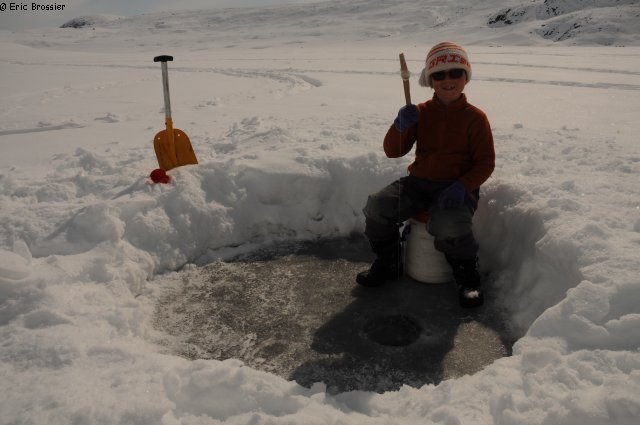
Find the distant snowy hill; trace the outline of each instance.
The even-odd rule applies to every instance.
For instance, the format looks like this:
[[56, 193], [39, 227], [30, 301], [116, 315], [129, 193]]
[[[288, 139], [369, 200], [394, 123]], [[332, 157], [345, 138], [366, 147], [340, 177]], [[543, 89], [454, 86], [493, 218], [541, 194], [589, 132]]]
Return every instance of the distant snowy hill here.
[[526, 23], [532, 23], [530, 28], [541, 37], [555, 41], [568, 41], [581, 44], [600, 44], [607, 45], [625, 43], [633, 44], [640, 32], [640, 2], [636, 0], [543, 0], [545, 1], [524, 2], [514, 7], [506, 7], [490, 17], [487, 23], [489, 27], [496, 28], [510, 25], [516, 27]]
[[583, 45], [640, 45], [640, 0], [537, 0], [528, 2], [495, 0], [482, 2], [471, 0], [444, 2], [437, 0], [410, 2], [395, 0], [357, 0], [353, 1], [330, 1], [301, 5], [287, 5], [250, 8], [213, 9], [147, 14], [121, 19], [90, 17], [75, 18], [62, 27], [100, 27], [106, 30], [117, 30], [125, 36], [135, 32], [137, 36], [150, 37], [160, 32], [191, 33], [181, 42], [200, 43], [206, 41], [237, 43], [239, 33], [247, 43], [259, 48], [262, 40], [272, 40], [297, 38], [299, 43], [313, 43], [321, 38], [323, 42], [332, 39], [339, 42], [378, 39], [413, 39], [417, 41], [434, 38], [451, 38], [471, 44], [503, 43], [506, 35], [511, 43], [526, 44], [544, 44], [549, 41]]

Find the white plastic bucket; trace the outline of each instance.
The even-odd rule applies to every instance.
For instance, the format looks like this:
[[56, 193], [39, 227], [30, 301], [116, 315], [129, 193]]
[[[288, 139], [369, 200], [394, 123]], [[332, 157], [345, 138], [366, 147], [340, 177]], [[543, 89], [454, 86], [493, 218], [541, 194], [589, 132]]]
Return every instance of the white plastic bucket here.
[[443, 253], [436, 250], [434, 246], [434, 237], [426, 231], [428, 219], [428, 217], [425, 213], [408, 220], [410, 231], [406, 237], [405, 248], [404, 270], [407, 275], [416, 280], [425, 283], [445, 283], [453, 280], [452, 271]]

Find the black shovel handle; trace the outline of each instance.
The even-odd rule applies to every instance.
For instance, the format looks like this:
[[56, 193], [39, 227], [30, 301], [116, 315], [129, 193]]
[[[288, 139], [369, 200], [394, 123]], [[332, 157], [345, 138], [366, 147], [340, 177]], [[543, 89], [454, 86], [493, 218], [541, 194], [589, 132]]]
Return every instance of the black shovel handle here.
[[173, 56], [165, 55], [162, 55], [154, 57], [154, 62], [162, 62], [173, 61]]
[[162, 55], [154, 57], [154, 62], [161, 62], [162, 75], [163, 83], [163, 91], [165, 107], [165, 116], [167, 119], [171, 119], [171, 109], [170, 102], [169, 85], [168, 76], [167, 61], [173, 61], [173, 56], [165, 55]]

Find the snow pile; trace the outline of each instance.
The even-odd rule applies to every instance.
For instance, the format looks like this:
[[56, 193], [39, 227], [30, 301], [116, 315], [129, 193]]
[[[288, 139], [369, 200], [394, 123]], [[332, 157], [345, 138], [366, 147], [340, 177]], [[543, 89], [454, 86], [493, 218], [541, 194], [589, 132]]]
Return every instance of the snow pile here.
[[24, 216], [11, 219], [8, 239], [28, 240], [36, 257], [82, 254], [102, 246], [119, 247], [123, 244], [151, 255], [154, 266], [141, 275], [142, 282], [154, 274], [178, 269], [191, 260], [208, 261], [207, 253], [231, 246], [272, 243], [280, 240], [311, 239], [319, 237], [345, 236], [361, 225], [361, 206], [366, 197], [360, 188], [378, 186], [392, 178], [394, 169], [382, 163], [381, 155], [365, 155], [345, 161], [326, 159], [305, 160], [303, 173], [288, 169], [256, 168], [231, 162], [202, 164], [197, 167], [182, 167], [169, 172], [173, 182], [169, 185], [153, 185], [148, 179], [140, 177], [121, 190], [117, 190], [122, 178], [119, 169], [97, 155], [78, 149], [75, 155], [66, 159], [61, 167], [68, 173], [78, 173], [73, 177], [50, 178], [47, 185], [38, 189], [6, 185], [3, 192], [10, 197], [19, 191], [30, 202], [53, 205], [74, 203], [82, 196], [90, 197], [89, 204], [74, 212], [50, 233], [44, 237], [26, 232], [17, 235], [15, 221], [24, 222]]
[[[134, 18], [150, 24], [162, 16], [165, 25], [142, 26], [124, 19], [88, 38], [83, 29], [3, 34], [0, 121], [0, 342], [0, 410], [6, 423], [63, 424], [133, 423], [198, 424], [230, 423], [369, 424], [633, 424], [640, 413], [640, 260], [640, 193], [637, 182], [640, 165], [637, 143], [638, 48], [588, 47], [486, 47], [481, 44], [540, 44], [539, 37], [526, 31], [473, 26], [504, 6], [496, 1], [454, 12], [448, 5], [437, 19], [446, 18], [434, 34], [395, 35], [387, 38], [363, 37], [369, 24], [359, 21], [358, 9], [375, 16], [375, 8], [357, 1], [332, 15], [331, 8], [289, 6], [274, 8], [284, 30], [263, 19], [262, 9], [223, 12], [247, 26], [192, 26], [197, 13], [187, 12]], [[242, 365], [239, 361], [190, 361], [167, 354], [155, 343], [163, 338], [149, 321], [163, 285], [181, 280], [178, 271], [282, 241], [346, 235], [363, 230], [362, 208], [368, 194], [403, 174], [409, 159], [389, 160], [382, 156], [381, 139], [403, 101], [396, 54], [403, 49], [416, 73], [431, 43], [455, 34], [479, 44], [469, 49], [476, 71], [466, 94], [492, 119], [498, 155], [497, 171], [484, 188], [476, 223], [483, 268], [492, 271], [500, 303], [509, 310], [513, 329], [521, 336], [511, 357], [499, 360], [476, 375], [382, 394], [355, 392], [330, 396], [321, 382], [309, 389]], [[146, 176], [157, 166], [150, 143], [163, 122], [160, 74], [151, 52], [175, 54], [169, 67], [175, 126], [188, 133], [201, 164], [171, 170], [172, 184], [152, 185]], [[391, 11], [405, 17], [416, 12], [415, 3], [379, 1], [381, 23]], [[634, 27], [628, 25], [618, 39], [616, 31], [602, 36], [625, 42]], [[431, 96], [412, 83], [415, 102]]]

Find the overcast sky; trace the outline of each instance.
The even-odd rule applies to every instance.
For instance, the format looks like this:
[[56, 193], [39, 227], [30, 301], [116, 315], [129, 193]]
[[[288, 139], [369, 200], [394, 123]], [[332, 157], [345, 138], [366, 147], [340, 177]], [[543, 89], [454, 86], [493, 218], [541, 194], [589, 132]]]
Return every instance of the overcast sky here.
[[[38, 0], [7, 1], [0, 0], [0, 9], [4, 6], [5, 10], [0, 10], [0, 28], [4, 30], [12, 30], [42, 27], [58, 27], [73, 18], [80, 16], [103, 14], [126, 16], [170, 10], [179, 10], [224, 7], [236, 7], [259, 6], [290, 3], [311, 3], [319, 0]], [[31, 9], [34, 2], [38, 5], [57, 5], [64, 6], [63, 10], [55, 11], [44, 10], [35, 11]], [[17, 10], [10, 10], [12, 5], [17, 6]], [[19, 10], [21, 5], [27, 10]]]

